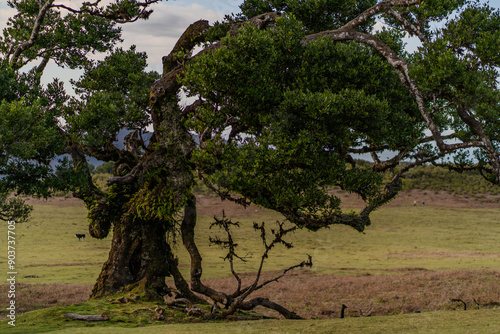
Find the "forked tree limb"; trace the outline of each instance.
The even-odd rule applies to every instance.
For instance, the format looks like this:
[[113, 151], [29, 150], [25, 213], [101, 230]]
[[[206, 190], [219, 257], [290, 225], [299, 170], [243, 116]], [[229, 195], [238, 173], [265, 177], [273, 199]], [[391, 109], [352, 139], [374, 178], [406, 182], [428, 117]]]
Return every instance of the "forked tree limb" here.
[[384, 1], [373, 6], [369, 8], [363, 12], [355, 18], [346, 24], [343, 28], [348, 29], [354, 29], [361, 25], [365, 23], [369, 20], [374, 16], [381, 13], [386, 13], [392, 10], [393, 7], [409, 7], [421, 3], [421, 0], [390, 0], [388, 1]]
[[401, 13], [397, 11], [393, 8], [388, 8], [387, 13], [394, 17], [396, 20], [404, 26], [406, 31], [417, 36], [420, 40], [423, 43], [428, 41], [427, 37], [419, 30], [419, 28], [406, 19]]
[[13, 54], [10, 63], [15, 65], [18, 61], [22, 53], [34, 45], [37, 39], [41, 29], [43, 21], [45, 18], [50, 8], [52, 7], [54, 0], [48, 0], [41, 6], [40, 6], [38, 14], [36, 18], [28, 41], [23, 42], [19, 45], [18, 45]]
[[[209, 317], [216, 318], [225, 318], [230, 315], [234, 314], [237, 310], [250, 310], [258, 306], [263, 306], [277, 311], [288, 319], [302, 319], [301, 317], [281, 306], [264, 298], [256, 298], [249, 301], [244, 301], [248, 296], [255, 291], [274, 281], [278, 281], [281, 278], [289, 271], [298, 267], [311, 266], [312, 264], [311, 257], [299, 264], [285, 269], [282, 274], [274, 278], [258, 284], [262, 270], [262, 265], [270, 250], [276, 243], [286, 243], [281, 239], [286, 233], [294, 231], [296, 227], [289, 229], [283, 229], [282, 224], [277, 232], [274, 232], [275, 237], [273, 241], [267, 244], [264, 233], [260, 234], [266, 248], [264, 255], [261, 260], [261, 264], [255, 279], [251, 285], [241, 289], [241, 281], [238, 281], [238, 288], [231, 296], [206, 286], [201, 282], [202, 268], [201, 263], [202, 259], [194, 240], [194, 230], [196, 223], [196, 200], [193, 195], [192, 198], [188, 199], [184, 214], [184, 218], [181, 225], [181, 230], [183, 242], [191, 257], [191, 289], [194, 291], [212, 299], [216, 305], [219, 303], [225, 306], [226, 310], [219, 312], [212, 312]], [[171, 306], [180, 303], [187, 304], [186, 312], [193, 308], [192, 302], [188, 299], [177, 299], [166, 304]], [[224, 226], [225, 220], [219, 220], [219, 226], [224, 227], [226, 232], [230, 235], [230, 231], [228, 226]], [[206, 311], [200, 310], [206, 318], [208, 316]], [[229, 237], [230, 243], [234, 244], [233, 239]], [[235, 247], [230, 247], [232, 253]]]

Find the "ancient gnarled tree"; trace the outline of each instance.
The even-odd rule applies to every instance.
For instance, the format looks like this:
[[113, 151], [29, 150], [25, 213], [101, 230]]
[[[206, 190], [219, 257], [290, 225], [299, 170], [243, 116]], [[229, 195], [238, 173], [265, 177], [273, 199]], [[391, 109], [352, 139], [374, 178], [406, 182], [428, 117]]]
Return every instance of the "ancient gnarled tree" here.
[[[202, 259], [195, 243], [196, 203], [192, 187], [199, 179], [222, 198], [244, 205], [254, 203], [281, 213], [296, 228], [318, 230], [336, 224], [348, 225], [361, 232], [370, 222], [369, 213], [396, 197], [406, 170], [425, 163], [444, 164], [455, 170], [477, 169], [491, 182], [500, 184], [498, 64], [499, 12], [471, 1], [390, 0], [386, 1], [245, 1], [241, 6], [242, 13], [214, 26], [203, 20], [191, 24], [171, 52], [163, 58], [163, 74], [145, 73], [145, 54], [113, 47], [121, 40], [117, 24], [148, 17], [153, 1], [120, 1], [107, 7], [87, 2], [75, 9], [52, 1], [19, 0], [10, 2], [19, 14], [10, 19], [1, 41], [0, 168], [2, 191], [49, 197], [56, 190], [68, 190], [84, 201], [89, 213], [91, 236], [104, 239], [113, 230], [111, 251], [92, 292], [93, 299], [133, 286], [141, 286], [146, 296], [154, 299], [175, 290], [182, 299], [200, 302], [200, 294], [227, 308], [219, 316], [261, 305], [274, 308], [290, 318], [294, 314], [262, 299], [245, 300], [251, 291], [239, 287], [233, 296], [212, 289], [202, 283]], [[68, 96], [59, 80], [43, 87], [40, 78], [51, 61], [67, 67], [84, 69], [84, 75], [74, 85], [77, 96]], [[115, 163], [106, 191], [93, 184], [86, 159], [90, 156]], [[166, 232], [178, 233], [191, 257], [191, 272], [188, 281], [181, 275]], [[360, 212], [342, 212], [340, 200], [329, 191], [334, 187], [360, 195], [367, 204]], [[407, 33], [421, 41], [416, 53], [406, 52], [403, 38]], [[369, 166], [356, 163], [356, 154], [368, 154], [374, 162]], [[93, 61], [88, 57], [91, 52], [109, 52], [103, 61]], [[118, 134], [128, 132], [122, 146], [116, 144]], [[165, 285], [166, 276], [174, 276], [175, 288]], [[194, 99], [181, 101], [181, 90]]]

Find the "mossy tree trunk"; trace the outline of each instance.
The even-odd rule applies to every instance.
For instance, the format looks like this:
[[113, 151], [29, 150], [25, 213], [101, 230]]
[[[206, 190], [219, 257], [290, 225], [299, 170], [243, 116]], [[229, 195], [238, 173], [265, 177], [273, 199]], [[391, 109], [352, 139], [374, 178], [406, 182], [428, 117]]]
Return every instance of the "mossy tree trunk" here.
[[175, 215], [185, 207], [187, 199], [192, 197], [191, 190], [193, 183], [193, 169], [189, 161], [195, 145], [193, 138], [183, 125], [186, 110], [180, 111], [178, 94], [180, 87], [177, 77], [183, 68], [176, 56], [178, 52], [192, 49], [197, 43], [208, 27], [208, 21], [198, 21], [189, 27], [180, 39], [171, 54], [163, 59], [164, 71], [162, 78], [153, 85], [150, 96], [151, 112], [154, 133], [143, 155], [114, 163], [114, 177], [108, 179], [110, 189], [104, 198], [87, 200], [91, 218], [90, 231], [91, 235], [98, 238], [105, 238], [113, 225], [113, 239], [109, 256], [93, 288], [91, 298], [98, 298], [121, 290], [126, 287], [140, 287], [148, 299], [166, 295], [169, 291], [165, 283], [165, 276], [173, 276], [179, 293], [189, 298], [196, 299], [177, 267], [177, 261], [166, 239], [166, 233], [175, 229]]
[[113, 238], [109, 257], [103, 267], [92, 293], [93, 298], [101, 297], [118, 291], [130, 285], [139, 286], [144, 289], [143, 295], [149, 299], [163, 296], [169, 292], [164, 278], [173, 274], [177, 282], [182, 279], [178, 277], [177, 262], [168, 243], [166, 233], [175, 231], [176, 225], [175, 217], [184, 207], [193, 185], [193, 171], [189, 163], [189, 157], [194, 147], [193, 139], [183, 127], [175, 101], [171, 101], [162, 105], [153, 116], [161, 120], [149, 145], [156, 148], [141, 158], [137, 164], [122, 168], [127, 171], [122, 177], [118, 175], [108, 180], [110, 186], [106, 196], [90, 209], [90, 216], [93, 220], [90, 226], [90, 232], [93, 237], [103, 238], [113, 225]]
[[163, 225], [153, 221], [146, 221], [123, 216], [119, 223], [114, 224], [112, 244], [108, 259], [104, 264], [100, 274], [93, 288], [91, 298], [98, 298], [118, 291], [129, 285], [137, 285], [145, 289], [142, 292], [147, 299], [155, 298], [167, 294], [168, 289], [165, 283], [165, 277], [170, 275], [170, 266], [176, 263], [169, 263], [169, 259], [173, 259], [170, 248], [166, 240], [166, 230]]

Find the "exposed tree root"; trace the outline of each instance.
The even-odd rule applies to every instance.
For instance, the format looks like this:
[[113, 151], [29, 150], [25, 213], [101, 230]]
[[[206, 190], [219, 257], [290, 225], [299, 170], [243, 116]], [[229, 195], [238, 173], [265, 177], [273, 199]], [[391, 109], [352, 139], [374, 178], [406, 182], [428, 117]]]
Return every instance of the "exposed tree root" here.
[[[185, 298], [179, 298], [169, 301], [165, 301], [167, 306], [181, 309], [189, 315], [200, 316], [209, 319], [234, 319], [233, 315], [236, 310], [240, 310], [249, 311], [254, 309], [255, 307], [260, 306], [274, 310], [278, 312], [287, 319], [303, 319], [294, 312], [289, 310], [282, 306], [263, 297], [259, 297], [248, 301], [237, 304], [238, 303], [232, 303], [226, 311], [220, 311], [216, 303], [212, 307], [211, 312], [202, 309], [197, 307], [189, 300]], [[237, 317], [246, 320], [248, 320], [248, 317]]]
[[239, 308], [243, 310], [251, 310], [258, 306], [262, 306], [267, 308], [272, 309], [278, 312], [287, 319], [303, 319], [302, 317], [298, 316], [295, 312], [291, 311], [276, 303], [271, 301], [266, 298], [258, 297], [260, 298], [255, 298], [247, 302], [240, 304]]

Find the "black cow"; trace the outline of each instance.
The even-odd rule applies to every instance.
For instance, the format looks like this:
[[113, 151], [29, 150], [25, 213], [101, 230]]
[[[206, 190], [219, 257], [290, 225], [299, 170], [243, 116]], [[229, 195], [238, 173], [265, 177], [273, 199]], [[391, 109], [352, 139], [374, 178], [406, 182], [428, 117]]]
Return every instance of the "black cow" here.
[[79, 240], [80, 242], [82, 238], [85, 239], [85, 234], [75, 234], [75, 235]]

